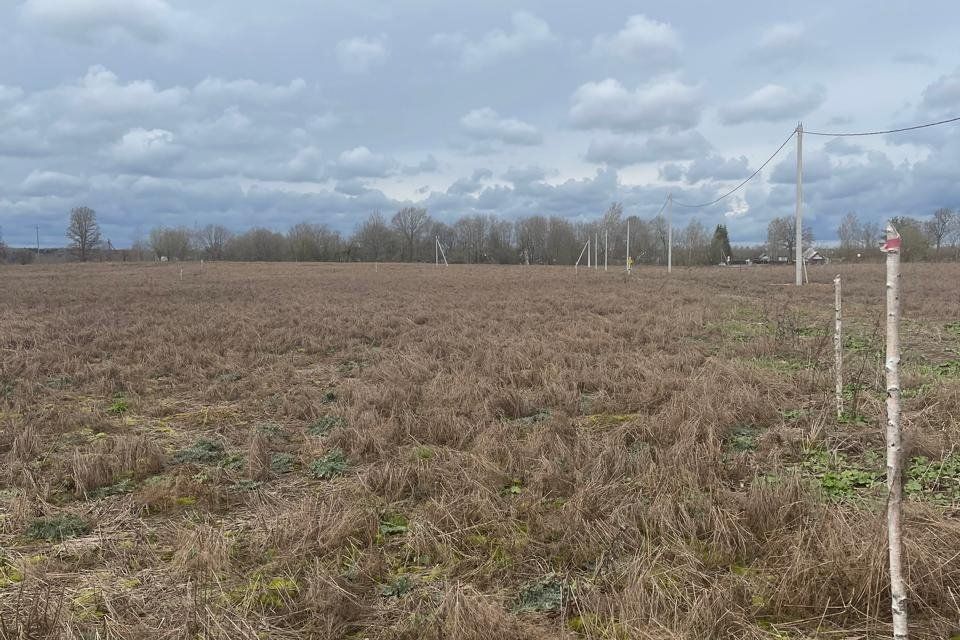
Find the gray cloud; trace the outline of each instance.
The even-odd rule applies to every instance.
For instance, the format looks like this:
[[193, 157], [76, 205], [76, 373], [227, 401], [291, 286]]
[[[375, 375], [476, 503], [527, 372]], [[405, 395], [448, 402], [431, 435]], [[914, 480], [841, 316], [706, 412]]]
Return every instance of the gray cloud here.
[[591, 141], [584, 159], [592, 162], [603, 163], [616, 167], [623, 167], [636, 164], [668, 160], [684, 160], [697, 157], [707, 152], [710, 148], [710, 144], [698, 131], [690, 130], [676, 133], [668, 133], [652, 135], [642, 140], [621, 136], [605, 136]]
[[349, 73], [365, 73], [375, 66], [383, 63], [388, 55], [387, 47], [383, 38], [360, 37], [354, 37], [338, 41], [336, 48], [337, 59], [342, 69]]
[[661, 180], [668, 182], [678, 182], [683, 179], [686, 169], [682, 165], [675, 163], [668, 163], [661, 165], [658, 169], [658, 175]]
[[546, 170], [541, 167], [532, 165], [528, 165], [523, 167], [511, 167], [501, 175], [502, 179], [512, 183], [517, 187], [524, 185], [545, 180], [548, 174]]
[[21, 18], [27, 25], [45, 30], [60, 37], [80, 43], [90, 45], [102, 39], [128, 38], [154, 44], [170, 39], [180, 26], [185, 26], [189, 21], [184, 13], [176, 11], [164, 0], [26, 0], [20, 7]]
[[777, 61], [783, 58], [797, 56], [809, 47], [809, 37], [803, 23], [792, 22], [773, 24], [764, 29], [752, 51], [754, 58], [766, 61]]
[[592, 51], [595, 56], [605, 56], [629, 62], [641, 63], [648, 68], [672, 68], [679, 64], [682, 47], [679, 36], [670, 24], [650, 19], [642, 14], [629, 17], [623, 29], [614, 34], [597, 35], [593, 40]]
[[464, 131], [472, 137], [481, 140], [493, 140], [512, 145], [539, 145], [542, 141], [542, 135], [534, 126], [514, 118], [501, 117], [495, 110], [487, 107], [470, 111], [459, 120]]
[[20, 191], [24, 196], [39, 197], [47, 197], [51, 196], [64, 197], [69, 197], [83, 191], [86, 186], [86, 182], [82, 177], [53, 171], [32, 171], [24, 180], [20, 187]]
[[398, 168], [398, 162], [391, 157], [378, 153], [373, 152], [365, 146], [359, 146], [342, 152], [331, 170], [336, 177], [349, 179], [354, 178], [382, 178], [393, 174]]
[[725, 180], [743, 180], [750, 174], [748, 159], [743, 156], [736, 158], [727, 158], [717, 155], [710, 155], [705, 157], [697, 159], [690, 164], [685, 175], [686, 181], [691, 184], [706, 180], [720, 181]]
[[489, 169], [481, 168], [474, 171], [472, 175], [468, 178], [462, 178], [454, 182], [447, 190], [447, 194], [457, 195], [472, 194], [482, 190], [484, 182], [492, 178], [493, 174]]
[[699, 89], [695, 86], [685, 84], [673, 78], [660, 79], [631, 91], [626, 88], [617, 80], [609, 78], [598, 82], [589, 82], [580, 86], [573, 94], [569, 117], [575, 127], [586, 129], [606, 129], [614, 131], [649, 131], [663, 127], [686, 129], [696, 126], [700, 119], [702, 107]]
[[825, 89], [821, 86], [814, 86], [804, 90], [792, 90], [778, 84], [767, 84], [739, 100], [721, 107], [718, 112], [721, 123], [733, 125], [751, 122], [772, 122], [799, 118], [818, 108], [825, 101]]
[[468, 69], [476, 69], [487, 66], [554, 42], [556, 38], [547, 22], [533, 14], [525, 11], [517, 11], [511, 17], [511, 27], [507, 30], [497, 28], [488, 32], [478, 40], [471, 41], [460, 32], [435, 34], [430, 41], [436, 46], [455, 49], [459, 51], [462, 66]]
[[833, 155], [839, 156], [856, 155], [863, 153], [863, 148], [856, 144], [851, 142], [845, 138], [832, 138], [824, 146], [824, 150]]
[[956, 110], [960, 100], [960, 67], [952, 72], [941, 76], [935, 81], [926, 87], [922, 95], [922, 106], [925, 110], [939, 112], [946, 110]]

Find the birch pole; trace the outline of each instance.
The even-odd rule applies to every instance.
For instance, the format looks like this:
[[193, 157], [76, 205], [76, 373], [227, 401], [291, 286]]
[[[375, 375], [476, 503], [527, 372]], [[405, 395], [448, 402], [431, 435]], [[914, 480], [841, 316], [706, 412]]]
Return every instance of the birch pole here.
[[886, 288], [887, 322], [885, 370], [886, 374], [886, 398], [887, 420], [886, 438], [887, 460], [886, 470], [888, 490], [887, 517], [893, 634], [894, 640], [906, 640], [908, 636], [907, 603], [906, 587], [902, 572], [901, 552], [902, 548], [901, 522], [902, 474], [902, 454], [900, 420], [900, 407], [901, 392], [899, 378], [900, 349], [899, 340], [900, 298], [900, 259], [901, 237], [890, 222], [886, 228], [886, 241], [882, 248], [886, 255]]
[[575, 275], [578, 271], [578, 268], [581, 260], [584, 254], [584, 253], [588, 251], [589, 244], [589, 240], [584, 246], [579, 255], [575, 264]]
[[843, 377], [842, 373], [843, 359], [842, 333], [841, 286], [841, 277], [839, 274], [834, 277], [835, 297], [835, 327], [834, 340], [835, 362], [835, 388], [836, 410], [838, 420], [843, 416]]

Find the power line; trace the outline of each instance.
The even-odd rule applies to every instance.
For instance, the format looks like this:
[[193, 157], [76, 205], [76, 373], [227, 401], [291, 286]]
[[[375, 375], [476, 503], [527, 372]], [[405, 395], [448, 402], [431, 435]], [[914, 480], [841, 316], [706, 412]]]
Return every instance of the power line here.
[[888, 134], [909, 131], [931, 127], [960, 121], [960, 116], [940, 121], [916, 125], [902, 128], [875, 131], [859, 132], [841, 132], [837, 133], [810, 131], [804, 131], [805, 134], [812, 135], [834, 137], [844, 137], [867, 136]]
[[654, 218], [657, 218], [663, 211], [667, 205], [670, 199], [670, 195], [668, 195], [665, 199], [664, 201]]
[[674, 204], [687, 208], [699, 208], [713, 205], [731, 195], [740, 189], [757, 175], [770, 163], [796, 134], [796, 130], [793, 130], [788, 137], [767, 160], [763, 162], [757, 170], [731, 190], [712, 201], [698, 204], [686, 204], [673, 200]]

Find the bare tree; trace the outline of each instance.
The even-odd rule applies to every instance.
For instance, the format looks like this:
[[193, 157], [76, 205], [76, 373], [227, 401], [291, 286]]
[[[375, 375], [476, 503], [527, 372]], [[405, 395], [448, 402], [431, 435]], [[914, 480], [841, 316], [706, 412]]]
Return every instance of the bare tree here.
[[84, 205], [71, 210], [69, 223], [66, 234], [67, 239], [71, 241], [71, 248], [77, 252], [81, 261], [86, 261], [91, 251], [97, 247], [101, 240], [101, 233], [96, 218], [96, 211]]
[[657, 262], [666, 262], [668, 250], [669, 228], [669, 221], [661, 214], [649, 221], [651, 229], [656, 240], [656, 248]]
[[7, 257], [8, 249], [3, 239], [2, 228], [0, 228], [0, 263], [4, 262]]
[[932, 218], [924, 223], [924, 228], [935, 248], [936, 253], [939, 257], [941, 247], [952, 229], [956, 215], [953, 211], [947, 208], [939, 208], [934, 213]]
[[188, 228], [182, 226], [174, 228], [160, 227], [150, 230], [149, 242], [158, 259], [165, 257], [170, 260], [176, 259], [182, 261], [189, 258], [192, 248], [191, 240], [192, 234]]
[[221, 225], [209, 224], [200, 229], [197, 235], [197, 242], [198, 246], [206, 257], [213, 260], [220, 260], [224, 258], [226, 246], [233, 235], [230, 230]]
[[389, 228], [380, 211], [374, 211], [360, 226], [354, 236], [354, 242], [358, 245], [361, 258], [365, 260], [384, 261], [396, 257], [397, 239], [395, 232]]
[[404, 242], [406, 261], [412, 261], [415, 259], [415, 252], [421, 231], [426, 227], [429, 219], [426, 209], [414, 207], [404, 207], [397, 212], [393, 217], [391, 221], [392, 225], [402, 236]]
[[862, 233], [862, 226], [856, 213], [852, 212], [848, 212], [842, 219], [837, 231], [840, 243], [841, 250], [848, 251], [854, 250], [858, 247]]
[[[776, 217], [768, 224], [768, 242], [770, 246], [771, 256], [779, 255], [779, 250], [784, 248], [785, 254], [789, 257], [793, 257], [795, 252], [796, 222], [795, 218], [790, 216]], [[809, 225], [803, 227], [802, 236], [803, 244], [808, 245], [812, 244], [814, 238]]]

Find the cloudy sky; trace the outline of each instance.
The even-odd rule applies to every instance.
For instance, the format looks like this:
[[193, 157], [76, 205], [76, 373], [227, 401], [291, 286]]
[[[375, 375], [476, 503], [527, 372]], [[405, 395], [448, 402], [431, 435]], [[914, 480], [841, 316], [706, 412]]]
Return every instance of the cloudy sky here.
[[[223, 223], [238, 231], [256, 225], [282, 230], [303, 219], [347, 231], [374, 209], [389, 215], [399, 206], [417, 202], [442, 221], [478, 211], [513, 218], [534, 213], [589, 220], [618, 199], [630, 214], [653, 216], [669, 192], [688, 204], [712, 200], [751, 173], [784, 141], [800, 119], [807, 130], [844, 131], [894, 127], [960, 115], [960, 6], [953, 2], [813, 2], [634, 2], [560, 3], [552, 0], [468, 3], [426, 1], [204, 0], [10, 0], [0, 3], [0, 226], [9, 245], [33, 243], [36, 224], [45, 246], [61, 245], [69, 208], [83, 203], [96, 208], [106, 235], [119, 247], [156, 225]], [[889, 215], [928, 216], [937, 206], [960, 206], [960, 126], [943, 126], [909, 134], [847, 139], [808, 136], [804, 139], [807, 215], [818, 238], [831, 241], [839, 218], [848, 210], [878, 221]], [[734, 243], [760, 240], [770, 219], [794, 211], [794, 141], [743, 191], [710, 208], [675, 211], [679, 225], [695, 217], [705, 224], [728, 223]]]

